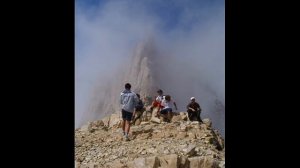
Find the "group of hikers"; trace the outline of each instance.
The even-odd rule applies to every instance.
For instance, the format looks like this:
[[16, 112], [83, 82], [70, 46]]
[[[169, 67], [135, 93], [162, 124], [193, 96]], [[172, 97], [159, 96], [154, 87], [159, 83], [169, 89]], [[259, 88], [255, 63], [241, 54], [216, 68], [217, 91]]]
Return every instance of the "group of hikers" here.
[[[135, 123], [136, 119], [140, 118], [145, 110], [144, 103], [141, 98], [140, 95], [135, 93], [131, 91], [131, 84], [126, 82], [125, 86], [125, 90], [121, 92], [120, 98], [120, 102], [122, 106], [122, 117], [123, 121], [122, 123], [123, 135], [126, 141], [129, 141], [128, 135], [130, 128], [130, 123]], [[159, 118], [161, 117], [167, 122], [171, 122], [173, 115], [177, 115], [173, 110], [174, 106], [176, 111], [178, 109], [175, 101], [173, 101], [170, 95], [164, 95], [162, 90], [160, 88], [157, 92], [157, 95], [155, 99], [151, 104], [151, 108], [150, 109], [151, 113], [155, 112], [154, 116]], [[200, 115], [201, 111], [200, 105], [196, 101], [194, 96], [189, 99], [191, 100], [187, 106], [188, 119], [191, 121], [197, 121], [202, 122]]]

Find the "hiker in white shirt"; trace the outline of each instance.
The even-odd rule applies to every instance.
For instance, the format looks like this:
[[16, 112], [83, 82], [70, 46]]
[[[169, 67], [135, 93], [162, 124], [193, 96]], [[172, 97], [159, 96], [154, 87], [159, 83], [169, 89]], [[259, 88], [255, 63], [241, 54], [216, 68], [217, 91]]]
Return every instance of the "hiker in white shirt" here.
[[170, 95], [166, 95], [162, 101], [161, 103], [162, 109], [160, 112], [160, 115], [167, 119], [168, 122], [170, 122], [173, 115], [173, 104], [175, 108], [177, 111], [177, 107], [176, 102], [175, 102], [172, 100]]

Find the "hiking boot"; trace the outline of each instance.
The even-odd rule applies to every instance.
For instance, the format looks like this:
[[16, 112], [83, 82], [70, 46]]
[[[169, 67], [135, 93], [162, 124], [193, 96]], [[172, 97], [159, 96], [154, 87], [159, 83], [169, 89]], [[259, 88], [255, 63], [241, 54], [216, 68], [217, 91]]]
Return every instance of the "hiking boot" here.
[[126, 136], [124, 136], [123, 140], [124, 138], [124, 141], [130, 141], [130, 139]]

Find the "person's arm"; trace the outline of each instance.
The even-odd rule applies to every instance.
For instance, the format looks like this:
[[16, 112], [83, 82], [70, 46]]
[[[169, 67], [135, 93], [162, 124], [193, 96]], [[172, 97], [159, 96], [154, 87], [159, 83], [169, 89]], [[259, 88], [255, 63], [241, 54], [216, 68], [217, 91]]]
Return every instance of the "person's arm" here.
[[134, 121], [135, 117], [135, 111], [134, 109], [132, 116], [132, 121]]
[[120, 104], [123, 105], [123, 102], [122, 104], [123, 100], [123, 93], [121, 93], [120, 98]]
[[191, 104], [190, 102], [187, 106], [188, 111], [189, 109], [193, 111], [196, 111], [194, 109], [190, 107], [191, 105]]
[[188, 108], [194, 112], [196, 110], [190, 107]]
[[200, 111], [202, 110], [199, 104], [197, 102], [197, 104], [198, 111], [202, 112]]
[[186, 106], [187, 110], [188, 110], [190, 106], [190, 103]]
[[173, 102], [174, 105], [176, 110], [178, 110], [176, 103], [177, 102]]

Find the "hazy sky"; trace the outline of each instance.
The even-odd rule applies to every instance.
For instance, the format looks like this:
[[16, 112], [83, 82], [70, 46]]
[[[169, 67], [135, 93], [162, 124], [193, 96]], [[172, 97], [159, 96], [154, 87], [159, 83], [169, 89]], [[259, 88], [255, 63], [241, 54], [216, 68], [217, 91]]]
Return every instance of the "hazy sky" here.
[[[216, 118], [209, 112], [216, 97], [225, 105], [225, 13], [224, 0], [122, 0], [107, 0], [103, 1], [87, 0], [75, 0], [75, 113], [76, 123], [78, 123], [88, 105], [91, 98], [90, 95], [95, 86], [104, 81], [110, 80], [117, 73], [118, 69], [132, 54], [135, 46], [140, 42], [148, 37], [154, 37], [158, 49], [162, 55], [163, 71], [168, 73], [161, 73], [161, 78], [166, 79], [167, 82], [162, 84], [162, 88], [173, 95], [179, 102], [182, 111], [191, 96], [196, 96], [204, 109], [202, 116]], [[213, 119], [213, 122], [223, 122], [221, 123], [216, 123], [217, 127], [224, 127], [224, 116], [221, 120]]]

